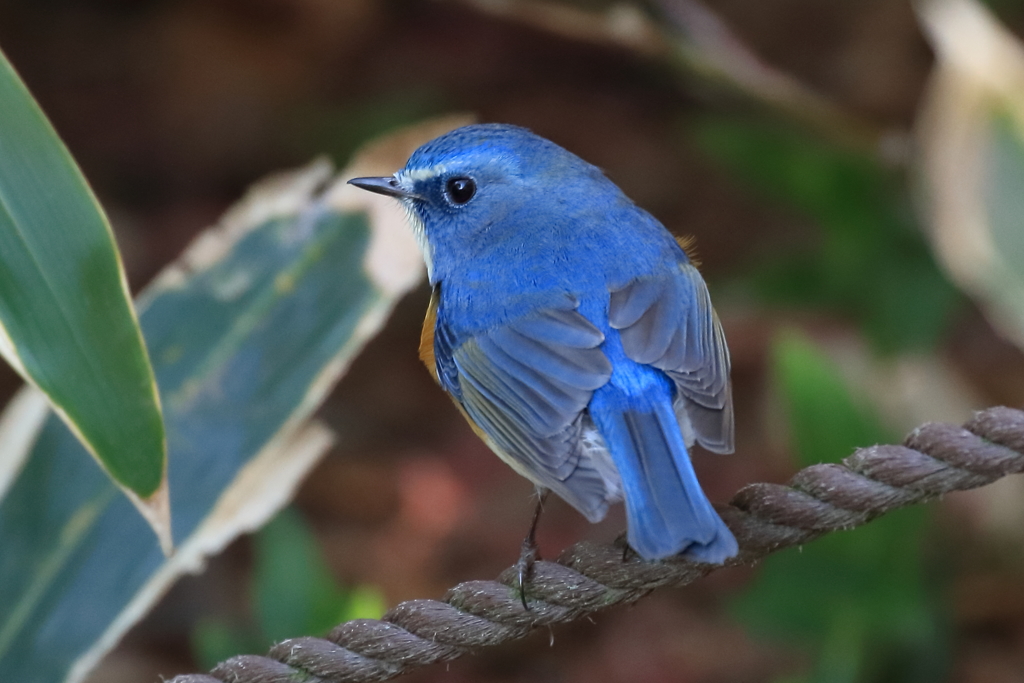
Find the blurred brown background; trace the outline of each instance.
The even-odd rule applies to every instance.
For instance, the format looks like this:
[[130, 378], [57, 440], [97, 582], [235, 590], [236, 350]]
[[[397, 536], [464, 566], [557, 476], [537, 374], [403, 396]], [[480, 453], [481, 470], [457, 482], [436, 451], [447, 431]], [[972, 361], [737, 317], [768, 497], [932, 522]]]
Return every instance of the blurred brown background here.
[[[365, 139], [407, 121], [451, 111], [473, 111], [480, 120], [522, 124], [599, 165], [633, 198], [677, 233], [694, 235], [712, 291], [749, 267], [818, 238], [813, 219], [752, 193], [696, 146], [688, 124], [698, 117], [750, 113], [750, 106], [626, 49], [578, 41], [478, 12], [464, 3], [424, 0], [0, 0], [0, 43], [76, 157], [112, 219], [135, 292], [260, 176], [327, 153], [339, 164]], [[531, 488], [481, 445], [419, 363], [415, 350], [428, 292], [423, 287], [401, 305], [382, 336], [370, 345], [320, 413], [339, 433], [340, 445], [307, 480], [296, 502], [317, 533], [330, 568], [342, 584], [375, 586], [390, 606], [409, 597], [437, 597], [459, 580], [492, 577], [515, 560], [532, 511]], [[768, 681], [803, 675], [813, 657], [800, 647], [752, 635], [724, 607], [758, 570], [723, 570], [686, 589], [661, 591], [637, 605], [410, 676], [409, 681]], [[871, 127], [905, 133], [912, 125], [932, 60], [909, 3], [896, 0], [708, 0], [711, 7], [764, 62], [791, 75]], [[1000, 536], [998, 519], [1020, 522], [1017, 488], [1002, 496], [1009, 513], [992, 512], [990, 494], [951, 497], [937, 514], [942, 531], [932, 543], [950, 649], [946, 675], [957, 681], [1024, 681], [1024, 574], [1019, 533]], [[750, 480], [784, 481], [794, 470], [766, 367], [770, 340], [782, 324], [799, 324], [840, 354], [859, 339], [855, 324], [829, 311], [769, 311], [728, 292], [716, 298], [732, 348], [738, 421], [738, 453], [725, 457], [697, 454], [697, 470], [712, 500], [722, 501]], [[204, 576], [184, 579], [93, 675], [94, 682], [150, 681], [199, 668], [189, 645], [190, 630], [204, 614], [246, 619], [251, 548], [246, 538], [212, 561]], [[1024, 359], [966, 302], [959, 307], [935, 355], [964, 388], [956, 406], [1024, 405]], [[612, 539], [624, 525], [621, 509], [593, 528], [561, 501], [550, 502], [540, 529], [541, 554], [551, 557], [579, 538]], [[1010, 26], [1024, 27], [1024, 5], [1004, 2], [996, 6]], [[5, 396], [17, 385], [13, 371], [0, 369]], [[969, 414], [933, 415], [924, 418], [964, 420]]]

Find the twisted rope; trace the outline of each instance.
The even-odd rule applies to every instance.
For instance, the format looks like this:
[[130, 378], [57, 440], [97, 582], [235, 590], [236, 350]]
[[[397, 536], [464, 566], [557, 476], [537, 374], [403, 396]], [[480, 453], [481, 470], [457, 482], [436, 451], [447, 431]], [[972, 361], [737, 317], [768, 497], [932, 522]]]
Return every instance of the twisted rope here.
[[[610, 606], [634, 602], [658, 587], [686, 585], [719, 567], [678, 558], [652, 563], [624, 553], [621, 539], [615, 544], [578, 543], [566, 550], [556, 562], [536, 561], [527, 587], [528, 609], [523, 609], [514, 568], [507, 569], [496, 581], [469, 581], [453, 587], [442, 601], [412, 600], [399, 604], [380, 620], [360, 619], [338, 625], [325, 639], [305, 637], [286, 640], [272, 647], [267, 656], [240, 655], [220, 663], [208, 674], [177, 675], [170, 683], [349, 683], [387, 680], [421, 666], [455, 659], [483, 647], [521, 638], [537, 627], [571, 621]], [[915, 429], [901, 445], [882, 445], [859, 449], [840, 464], [821, 464], [802, 469], [785, 485], [758, 483], [743, 487], [720, 512], [740, 543], [740, 553], [725, 566], [748, 564], [778, 550], [807, 542], [832, 531], [857, 527], [893, 509], [930, 500], [946, 493], [986, 485], [1006, 475], [1024, 471], [1024, 412], [997, 406], [978, 413], [962, 427], [934, 422]]]

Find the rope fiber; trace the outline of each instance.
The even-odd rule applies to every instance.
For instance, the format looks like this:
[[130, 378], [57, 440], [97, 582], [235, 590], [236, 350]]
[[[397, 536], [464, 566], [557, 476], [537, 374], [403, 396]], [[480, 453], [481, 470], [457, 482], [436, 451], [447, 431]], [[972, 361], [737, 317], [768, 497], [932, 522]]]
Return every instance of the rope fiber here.
[[[681, 559], [647, 562], [628, 552], [621, 538], [611, 545], [582, 542], [568, 548], [556, 562], [537, 560], [525, 585], [528, 610], [523, 607], [514, 566], [504, 571], [496, 581], [469, 581], [453, 587], [442, 601], [419, 599], [400, 603], [380, 620], [360, 619], [339, 624], [325, 639], [310, 637], [288, 639], [273, 646], [267, 656], [239, 655], [220, 663], [208, 674], [177, 675], [170, 683], [352, 683], [386, 680], [426, 665], [453, 660], [485, 646], [492, 646], [523, 637], [537, 627], [569, 622], [614, 605], [632, 603], [659, 587], [686, 585], [721, 567]], [[805, 543], [830, 532], [857, 527], [893, 509], [928, 501], [947, 493], [986, 485], [1004, 476], [1024, 471], [1024, 412], [1001, 406], [979, 412], [962, 427], [928, 422], [911, 432], [902, 445], [880, 445], [859, 449], [841, 463], [813, 465], [798, 472], [786, 485], [757, 483], [743, 487], [719, 512], [738, 540], [741, 553], [723, 566], [747, 565], [781, 549]]]

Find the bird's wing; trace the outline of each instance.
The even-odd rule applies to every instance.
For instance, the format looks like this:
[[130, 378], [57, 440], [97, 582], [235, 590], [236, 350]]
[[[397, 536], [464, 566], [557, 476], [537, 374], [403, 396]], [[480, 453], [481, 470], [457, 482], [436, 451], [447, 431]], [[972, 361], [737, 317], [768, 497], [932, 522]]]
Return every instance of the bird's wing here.
[[688, 417], [696, 441], [709, 450], [716, 452], [733, 451], [734, 429], [730, 376], [730, 359], [720, 322], [711, 304], [706, 285], [695, 267], [689, 263], [680, 263], [678, 273], [638, 279], [610, 294], [609, 324], [619, 331], [624, 351], [632, 360], [661, 369], [673, 379], [677, 388], [676, 413]]
[[482, 438], [515, 469], [536, 483], [555, 491], [591, 519], [600, 519], [607, 508], [609, 495], [606, 479], [595, 464], [581, 457], [584, 450], [583, 431], [587, 423], [584, 411], [594, 391], [605, 384], [611, 375], [611, 363], [599, 348], [605, 335], [575, 310], [575, 302], [569, 302], [566, 309], [546, 309], [476, 335], [453, 348], [442, 316], [436, 323], [434, 338], [435, 370], [441, 384], [453, 394]]

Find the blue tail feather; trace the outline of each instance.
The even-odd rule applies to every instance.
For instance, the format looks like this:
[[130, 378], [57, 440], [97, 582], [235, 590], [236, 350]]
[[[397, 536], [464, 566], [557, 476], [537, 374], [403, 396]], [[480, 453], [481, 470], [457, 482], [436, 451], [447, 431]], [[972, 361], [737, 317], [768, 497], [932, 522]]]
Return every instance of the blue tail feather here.
[[734, 537], [709, 502], [697, 479], [668, 396], [648, 408], [624, 407], [625, 401], [603, 400], [599, 399], [591, 404], [591, 416], [605, 440], [621, 479], [627, 512], [629, 545], [643, 558], [653, 560], [679, 554], [704, 562], [721, 563], [738, 552], [738, 546]]

